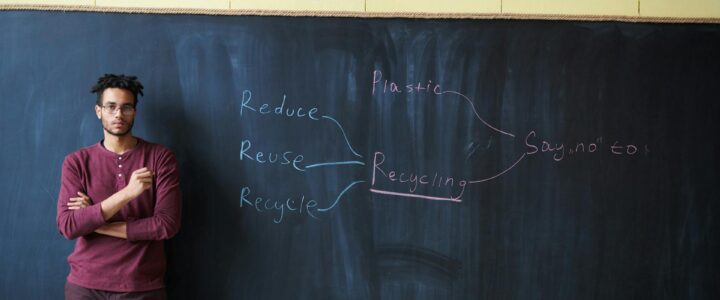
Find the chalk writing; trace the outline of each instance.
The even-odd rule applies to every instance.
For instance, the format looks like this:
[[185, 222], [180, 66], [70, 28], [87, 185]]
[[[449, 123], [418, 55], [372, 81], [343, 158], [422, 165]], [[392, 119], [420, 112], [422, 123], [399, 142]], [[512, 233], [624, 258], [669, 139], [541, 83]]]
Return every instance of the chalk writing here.
[[394, 82], [382, 79], [382, 72], [379, 70], [373, 70], [372, 91], [371, 95], [375, 95], [376, 91], [380, 92], [380, 88], [382, 88], [382, 93], [386, 93], [399, 94], [404, 92], [409, 93], [432, 93], [438, 95], [442, 93], [441, 85], [437, 84], [433, 84], [431, 79], [426, 82], [419, 82], [400, 85]]
[[[371, 193], [405, 198], [411, 198], [461, 203], [468, 185], [486, 183], [499, 178], [514, 169], [527, 157], [548, 157], [557, 163], [571, 158], [609, 153], [615, 156], [635, 156], [643, 152], [647, 155], [650, 151], [648, 145], [640, 146], [636, 143], [629, 143], [616, 140], [605, 148], [602, 136], [590, 139], [580, 139], [570, 143], [556, 141], [539, 135], [535, 130], [531, 130], [525, 137], [521, 155], [512, 160], [511, 164], [503, 166], [494, 172], [479, 178], [471, 180], [431, 170], [405, 170], [391, 166], [386, 160], [386, 155], [381, 151], [375, 151], [372, 160], [372, 177], [369, 190]], [[319, 202], [302, 194], [292, 197], [282, 197], [278, 199], [256, 195], [251, 197], [250, 187], [242, 187], [240, 199], [240, 208], [250, 207], [259, 213], [274, 212], [273, 222], [281, 223], [287, 214], [292, 213], [317, 219], [318, 214], [327, 212], [338, 206], [342, 198], [353, 187], [366, 181], [354, 180], [338, 193], [334, 200], [322, 209]], [[513, 133], [492, 125], [480, 116], [473, 99], [460, 92], [447, 89], [431, 79], [401, 83], [383, 77], [382, 70], [374, 70], [372, 74], [371, 87], [371, 96], [382, 94], [399, 97], [411, 94], [424, 95], [438, 99], [445, 97], [465, 103], [476, 118], [490, 131], [501, 134], [505, 138], [516, 138]], [[253, 114], [311, 121], [327, 120], [326, 124], [330, 124], [339, 130], [343, 139], [339, 139], [356, 158], [364, 157], [352, 145], [345, 129], [337, 119], [329, 115], [320, 115], [318, 107], [305, 107], [291, 104], [286, 94], [276, 103], [254, 103], [251, 90], [243, 90], [240, 108], [240, 116]], [[241, 144], [239, 157], [241, 161], [250, 161], [258, 164], [287, 166], [305, 175], [306, 171], [351, 166], [366, 166], [365, 162], [355, 159], [332, 159], [311, 163], [305, 163], [305, 156], [292, 150], [278, 151], [261, 151], [252, 148], [252, 142], [246, 138]]]
[[[381, 166], [385, 161], [385, 155], [381, 152], [375, 152], [373, 160], [373, 168], [371, 186], [371, 192], [383, 194], [423, 199], [461, 202], [467, 183], [465, 179], [457, 179], [453, 177], [440, 175], [436, 172], [431, 172], [434, 174], [419, 174], [415, 172], [409, 172], [392, 170]], [[451, 188], [451, 194], [443, 197], [418, 194], [415, 193], [420, 185], [429, 190], [433, 188]], [[376, 189], [375, 187], [379, 180], [383, 180], [393, 186], [401, 185], [400, 189], [408, 190], [406, 192], [395, 192]], [[452, 189], [457, 189], [456, 195], [452, 196]]]
[[253, 207], [258, 213], [269, 212], [274, 212], [278, 215], [272, 220], [276, 223], [281, 223], [284, 217], [286, 208], [290, 214], [290, 212], [296, 213], [299, 215], [307, 214], [308, 216], [318, 219], [315, 215], [317, 211], [318, 202], [311, 199], [306, 199], [304, 195], [299, 195], [299, 197], [289, 197], [282, 199], [278, 199], [264, 198], [260, 196], [253, 197], [249, 197], [251, 192], [250, 187], [243, 187], [241, 191], [240, 202], [240, 207], [242, 208], [246, 206]]
[[[405, 84], [405, 91], [408, 93], [430, 93], [436, 95], [436, 96], [446, 94], [455, 95], [460, 97], [468, 103], [477, 119], [481, 121], [486, 126], [492, 130], [497, 132], [514, 138], [515, 135], [507, 131], [499, 129], [495, 126], [491, 125], [480, 116], [472, 100], [468, 97], [460, 92], [449, 90], [443, 91], [439, 84], [433, 84], [430, 79], [425, 83], [419, 82], [415, 83]], [[377, 89], [378, 93], [402, 94], [403, 92], [398, 84], [392, 81], [384, 80], [382, 78], [382, 71], [378, 70], [373, 70], [372, 88], [371, 94], [375, 95]], [[380, 91], [380, 85], [382, 85], [382, 91]]]
[[322, 208], [319, 207], [319, 202], [313, 199], [307, 198], [303, 193], [295, 197], [285, 197], [278, 199], [273, 199], [269, 197], [255, 196], [251, 196], [251, 191], [250, 187], [243, 187], [241, 191], [239, 207], [243, 208], [250, 207], [259, 213], [274, 213], [273, 222], [277, 224], [282, 222], [286, 214], [295, 214], [299, 216], [307, 216], [318, 219], [318, 213], [326, 213], [336, 207], [342, 198], [344, 194], [348, 192], [352, 187], [366, 181], [354, 181], [345, 187], [337, 196], [329, 206]]
[[306, 169], [299, 164], [305, 159], [302, 154], [296, 154], [292, 151], [285, 151], [281, 154], [272, 152], [255, 151], [254, 155], [250, 150], [251, 146], [251, 141], [246, 139], [241, 142], [240, 159], [242, 161], [246, 159], [261, 164], [270, 164], [291, 165], [295, 170], [303, 172]]
[[[328, 207], [320, 208], [317, 200], [308, 198], [302, 194], [295, 197], [285, 197], [278, 199], [260, 196], [250, 196], [251, 192], [250, 187], [242, 187], [240, 201], [240, 208], [250, 207], [259, 213], [274, 212], [273, 222], [278, 224], [282, 222], [286, 215], [290, 213], [309, 216], [316, 219], [318, 213], [326, 213], [338, 205], [343, 195], [356, 185], [366, 181], [358, 180], [352, 182], [342, 190]], [[293, 106], [289, 104], [287, 95], [283, 95], [282, 100], [277, 104], [263, 103], [259, 104], [253, 103], [253, 96], [251, 90], [243, 90], [240, 108], [240, 117], [250, 114], [256, 114], [262, 116], [274, 116], [312, 121], [326, 120], [339, 130], [347, 147], [354, 156], [361, 158], [363, 157], [352, 147], [349, 139], [342, 125], [333, 117], [326, 115], [320, 115], [316, 107], [305, 108], [301, 106]], [[324, 167], [339, 167], [353, 165], [365, 166], [364, 162], [357, 160], [335, 160], [306, 164], [304, 155], [292, 150], [280, 151], [269, 151], [254, 149], [250, 139], [244, 139], [241, 143], [239, 157], [240, 161], [250, 161], [262, 165], [276, 165], [292, 167], [295, 171], [304, 172], [308, 169], [314, 169]]]
[[[615, 141], [610, 147], [612, 153], [616, 155], [627, 155], [631, 156], [637, 154], [638, 150], [637, 146], [630, 144], [622, 145], [619, 141]], [[647, 151], [647, 147], [646, 145], [646, 149]]]
[[247, 112], [249, 111], [258, 113], [264, 115], [272, 114], [285, 117], [307, 118], [313, 120], [319, 120], [318, 115], [317, 117], [318, 109], [314, 107], [306, 109], [300, 106], [297, 107], [285, 106], [287, 98], [284, 94], [281, 103], [275, 107], [271, 107], [271, 104], [267, 103], [262, 103], [259, 107], [251, 105], [252, 93], [250, 90], [244, 90], [242, 96], [240, 115], [243, 116], [243, 112]]
[[[603, 137], [598, 137], [593, 140], [579, 141], [569, 144], [553, 142], [543, 139], [538, 138], [536, 131], [532, 130], [527, 135], [525, 139], [526, 155], [534, 155], [539, 153], [551, 155], [552, 159], [557, 162], [563, 161], [565, 159], [575, 156], [600, 153], [601, 147], [603, 143]], [[632, 156], [638, 154], [638, 147], [633, 144], [624, 144], [616, 140], [613, 144], [608, 147], [609, 152], [615, 155], [619, 155]], [[649, 147], [645, 145], [646, 154], [649, 153]]]

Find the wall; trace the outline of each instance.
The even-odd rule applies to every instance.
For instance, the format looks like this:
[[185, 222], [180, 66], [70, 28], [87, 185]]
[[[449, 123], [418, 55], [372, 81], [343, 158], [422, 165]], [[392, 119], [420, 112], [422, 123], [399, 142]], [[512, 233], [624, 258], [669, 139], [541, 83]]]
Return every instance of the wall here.
[[524, 0], [464, 0], [444, 1], [422, 0], [307, 0], [303, 1], [293, 0], [270, 1], [260, 0], [190, 0], [186, 1], [172, 0], [0, 0], [0, 5], [16, 4], [69, 5], [76, 5], [106, 7], [155, 8], [205, 8], [219, 10], [237, 10], [244, 9], [304, 11], [332, 11], [382, 13], [439, 13], [494, 14], [569, 15], [573, 16], [596, 15], [630, 17], [644, 17], [702, 18], [720, 19], [720, 0], [687, 0], [683, 1], [663, 0], [571, 0], [548, 0], [544, 1]]

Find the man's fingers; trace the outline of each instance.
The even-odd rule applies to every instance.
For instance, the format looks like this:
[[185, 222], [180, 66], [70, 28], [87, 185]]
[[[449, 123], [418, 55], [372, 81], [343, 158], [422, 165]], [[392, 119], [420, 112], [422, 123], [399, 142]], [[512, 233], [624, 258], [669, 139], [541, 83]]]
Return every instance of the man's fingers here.
[[87, 207], [88, 205], [84, 204], [86, 203], [76, 202], [71, 202], [73, 203], [68, 203], [68, 209], [74, 210]]
[[135, 176], [139, 178], [142, 177], [150, 177], [154, 176], [154, 173], [151, 171], [144, 171], [146, 172], [135, 173]]
[[139, 176], [135, 178], [138, 180], [152, 180], [153, 176]]
[[134, 174], [141, 173], [149, 171], [147, 168], [148, 167], [143, 167], [143, 168], [135, 170], [136, 171], [133, 171]]
[[83, 205], [87, 206], [90, 204], [89, 199], [90, 198], [80, 197], [74, 197], [69, 199], [68, 205]]
[[142, 176], [137, 176], [134, 178], [139, 179], [151, 179], [154, 177], [151, 175], [144, 175]]

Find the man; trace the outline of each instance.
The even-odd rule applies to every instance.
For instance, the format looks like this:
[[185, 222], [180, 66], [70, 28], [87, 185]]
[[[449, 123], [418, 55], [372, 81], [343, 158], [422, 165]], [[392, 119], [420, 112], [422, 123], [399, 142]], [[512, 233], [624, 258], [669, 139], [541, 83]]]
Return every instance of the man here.
[[179, 231], [181, 216], [181, 196], [178, 171], [173, 153], [163, 146], [145, 141], [132, 135], [131, 131], [137, 112], [138, 94], [142, 95], [143, 85], [133, 76], [105, 74], [90, 91], [97, 94], [95, 112], [103, 127], [104, 138], [99, 143], [78, 150], [66, 156], [62, 168], [61, 183], [57, 207], [57, 223], [60, 231], [67, 239], [76, 240], [74, 250], [68, 258], [70, 270], [65, 287], [65, 299], [165, 299], [164, 276], [166, 265], [163, 241], [175, 235]]

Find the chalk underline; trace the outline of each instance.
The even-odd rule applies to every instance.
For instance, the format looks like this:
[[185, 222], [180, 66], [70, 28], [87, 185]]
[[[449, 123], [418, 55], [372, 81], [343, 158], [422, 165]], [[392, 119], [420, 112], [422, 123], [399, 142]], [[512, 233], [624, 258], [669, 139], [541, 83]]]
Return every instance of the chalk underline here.
[[369, 192], [380, 194], [405, 197], [413, 198], [417, 198], [429, 200], [443, 201], [447, 201], [459, 203], [462, 202], [462, 199], [449, 197], [438, 197], [422, 195], [417, 194], [407, 193], [394, 192], [376, 189], [371, 188]]

